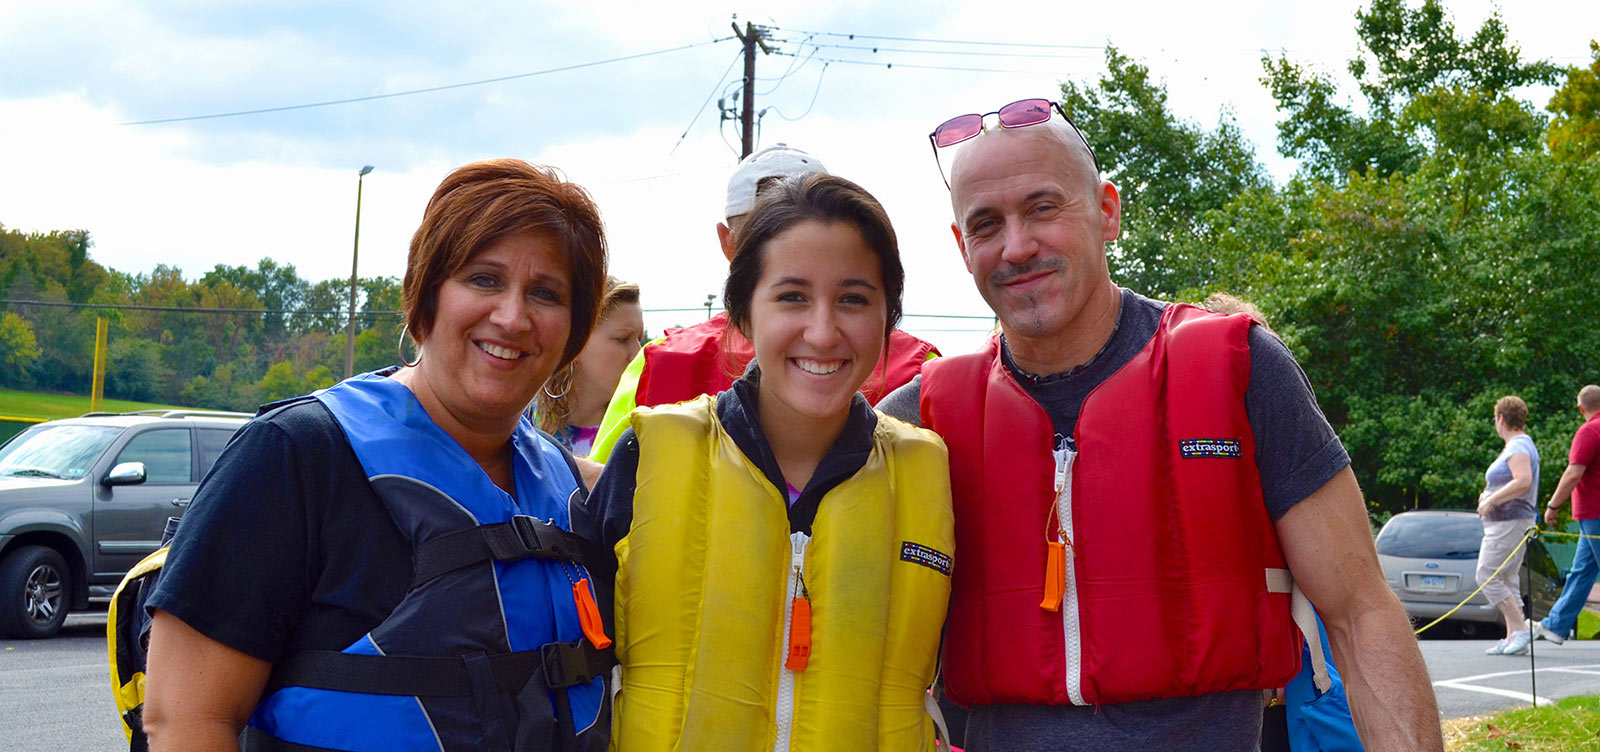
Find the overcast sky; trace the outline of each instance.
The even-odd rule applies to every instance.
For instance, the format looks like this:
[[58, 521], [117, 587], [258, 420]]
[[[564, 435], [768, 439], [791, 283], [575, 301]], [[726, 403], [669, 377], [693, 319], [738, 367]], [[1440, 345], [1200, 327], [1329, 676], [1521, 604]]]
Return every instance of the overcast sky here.
[[[701, 307], [726, 273], [714, 236], [739, 141], [734, 122], [719, 125], [716, 98], [737, 88], [739, 43], [730, 40], [730, 16], [776, 27], [776, 53], [758, 60], [757, 108], [768, 108], [757, 145], [785, 142], [805, 148], [879, 197], [895, 222], [908, 272], [906, 313], [988, 315], [950, 240], [948, 198], [927, 145], [926, 132], [945, 118], [1031, 96], [1058, 96], [1061, 80], [1093, 81], [1103, 68], [1103, 45], [1112, 43], [1165, 80], [1174, 111], [1211, 128], [1225, 110], [1233, 112], [1264, 165], [1281, 180], [1295, 168], [1276, 153], [1274, 103], [1259, 82], [1262, 51], [1281, 53], [1337, 74], [1355, 53], [1354, 2], [1257, 2], [987, 3], [932, 0], [861, 7], [865, 3], [578, 2], [263, 2], [0, 0], [0, 225], [21, 230], [85, 229], [92, 232], [96, 262], [132, 274], [166, 263], [196, 278], [216, 264], [250, 265], [268, 256], [314, 280], [349, 276], [358, 169], [371, 163], [362, 201], [360, 273], [401, 276], [407, 243], [431, 191], [451, 168], [476, 159], [510, 155], [559, 167], [594, 194], [607, 222], [614, 274], [642, 284], [646, 308]], [[1499, 10], [1526, 57], [1583, 65], [1591, 37], [1600, 35], [1600, 2], [1511, 3]], [[694, 47], [618, 62], [430, 93], [254, 115], [146, 125], [126, 123], [357, 98], [541, 71], [690, 45]], [[985, 322], [908, 317], [905, 326], [956, 353], [974, 348]], [[1447, 0], [1459, 34], [1470, 34], [1495, 7], [1481, 0]], [[661, 312], [646, 317], [652, 332], [696, 315]], [[1005, 45], [911, 42], [849, 35], [1001, 43]], [[871, 59], [892, 67], [824, 61]]]

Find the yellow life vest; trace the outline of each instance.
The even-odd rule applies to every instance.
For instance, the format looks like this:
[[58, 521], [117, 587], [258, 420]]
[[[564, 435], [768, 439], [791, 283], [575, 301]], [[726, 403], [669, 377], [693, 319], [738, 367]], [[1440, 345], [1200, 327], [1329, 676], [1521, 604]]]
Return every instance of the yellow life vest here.
[[[743, 453], [716, 417], [714, 398], [703, 396], [690, 402], [634, 412], [631, 420], [641, 451], [630, 533], [617, 543], [616, 645], [622, 672], [610, 748], [627, 752], [663, 750], [928, 750], [935, 746], [934, 725], [926, 710], [947, 603], [954, 541], [946, 449], [936, 434], [879, 415], [870, 454], [861, 469], [822, 497], [810, 535], [790, 532], [786, 498]], [[788, 670], [792, 604], [795, 593], [809, 598], [810, 654], [802, 670]]]
[[145, 749], [142, 715], [146, 677], [145, 670], [145, 647], [140, 640], [141, 592], [145, 583], [154, 579], [164, 566], [169, 549], [164, 546], [135, 565], [125, 576], [117, 588], [110, 603], [107, 618], [107, 648], [114, 702], [122, 719], [122, 728], [133, 749]]

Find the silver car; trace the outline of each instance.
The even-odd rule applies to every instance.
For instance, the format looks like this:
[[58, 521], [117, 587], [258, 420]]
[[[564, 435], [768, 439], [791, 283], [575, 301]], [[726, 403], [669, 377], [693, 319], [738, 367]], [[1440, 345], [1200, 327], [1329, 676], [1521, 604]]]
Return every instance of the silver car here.
[[[1483, 523], [1475, 512], [1454, 510], [1416, 510], [1395, 515], [1384, 526], [1375, 541], [1381, 565], [1388, 582], [1416, 626], [1427, 624], [1448, 612], [1478, 587], [1475, 577], [1479, 549], [1483, 535]], [[1546, 614], [1560, 594], [1565, 577], [1538, 538], [1529, 542], [1525, 567], [1519, 570], [1525, 610], [1536, 617]], [[1451, 615], [1449, 622], [1464, 636], [1499, 636], [1503, 621], [1499, 612], [1481, 592]], [[1526, 566], [1531, 566], [1532, 576], [1530, 583]]]
[[34, 425], [0, 446], [0, 637], [48, 638], [59, 630], [69, 609], [86, 608], [90, 597], [109, 597], [128, 569], [159, 547], [168, 518], [181, 516], [201, 479], [233, 435], [251, 416], [246, 414], [180, 410], [158, 410], [127, 414], [93, 414]]

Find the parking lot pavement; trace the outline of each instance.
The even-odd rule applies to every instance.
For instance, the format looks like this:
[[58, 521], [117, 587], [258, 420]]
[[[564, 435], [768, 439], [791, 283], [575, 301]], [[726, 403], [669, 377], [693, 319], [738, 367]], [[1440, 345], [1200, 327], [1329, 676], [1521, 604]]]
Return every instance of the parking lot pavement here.
[[[72, 614], [61, 637], [40, 641], [0, 640], [0, 748], [9, 751], [117, 750], [126, 748], [111, 695], [104, 636], [105, 612]], [[1434, 685], [1441, 713], [1446, 718], [1478, 715], [1530, 704], [1532, 695], [1528, 656], [1488, 656], [1483, 653], [1492, 640], [1429, 640], [1419, 643]], [[1543, 641], [1535, 643], [1538, 697], [1547, 701], [1579, 694], [1600, 694], [1600, 641], [1569, 641], [1560, 647]]]
[[0, 640], [0, 741], [5, 750], [57, 752], [68, 750], [114, 750], [127, 748], [111, 693], [105, 638], [105, 611], [71, 614], [60, 637], [46, 640]]
[[1543, 641], [1534, 643], [1534, 662], [1538, 672], [1532, 675], [1529, 656], [1490, 656], [1483, 653], [1496, 640], [1425, 640], [1419, 643], [1431, 676], [1442, 717], [1451, 718], [1479, 715], [1532, 704], [1535, 681], [1540, 702], [1551, 701], [1575, 695], [1600, 693], [1600, 641], [1569, 641], [1559, 646]]

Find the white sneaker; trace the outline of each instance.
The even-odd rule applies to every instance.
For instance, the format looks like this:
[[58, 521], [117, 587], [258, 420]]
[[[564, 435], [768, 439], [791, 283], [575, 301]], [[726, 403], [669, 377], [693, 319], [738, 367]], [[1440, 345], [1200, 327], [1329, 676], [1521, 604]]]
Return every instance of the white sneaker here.
[[1543, 639], [1559, 645], [1565, 643], [1565, 638], [1547, 627], [1537, 620], [1530, 620], [1530, 628], [1535, 639]]
[[1486, 655], [1503, 655], [1508, 643], [1508, 639], [1502, 639], [1495, 644], [1488, 648], [1485, 652]]
[[1529, 647], [1532, 640], [1532, 636], [1529, 630], [1517, 630], [1506, 638], [1505, 646], [1501, 653], [1503, 655], [1518, 655], [1525, 654], [1529, 651]]

